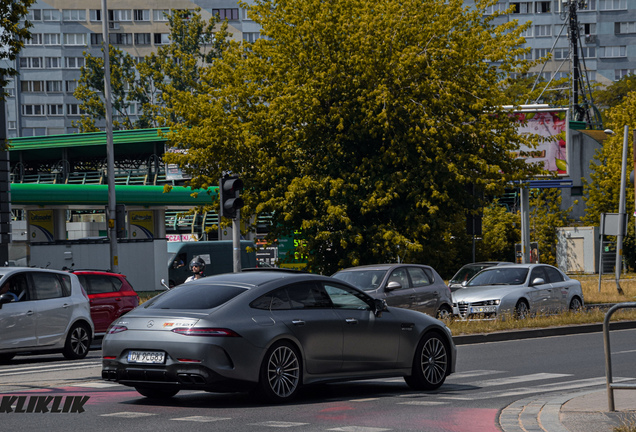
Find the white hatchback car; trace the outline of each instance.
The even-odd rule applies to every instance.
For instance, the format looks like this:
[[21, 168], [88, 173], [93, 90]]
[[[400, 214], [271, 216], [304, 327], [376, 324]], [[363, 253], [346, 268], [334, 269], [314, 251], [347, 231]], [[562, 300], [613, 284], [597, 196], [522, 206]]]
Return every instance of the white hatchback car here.
[[45, 269], [13, 267], [1, 267], [0, 275], [0, 362], [7, 362], [19, 353], [37, 354], [51, 352], [62, 352], [67, 359], [81, 359], [87, 355], [94, 333], [94, 328], [90, 313], [89, 300], [76, 275], [67, 272]]

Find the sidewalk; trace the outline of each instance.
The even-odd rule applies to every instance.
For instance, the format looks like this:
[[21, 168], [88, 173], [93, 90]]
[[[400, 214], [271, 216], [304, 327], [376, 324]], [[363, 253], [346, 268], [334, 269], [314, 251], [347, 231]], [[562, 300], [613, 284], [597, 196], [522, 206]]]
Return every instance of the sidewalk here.
[[[560, 422], [569, 432], [608, 432], [621, 425], [629, 425], [636, 431], [636, 390], [614, 390], [615, 412], [608, 412], [608, 392], [604, 389], [575, 397], [562, 405], [560, 411]], [[545, 428], [548, 432], [552, 429]]]
[[[614, 390], [614, 399], [615, 411], [610, 413], [606, 387], [595, 390], [565, 392], [539, 395], [520, 400], [503, 409], [499, 417], [499, 426], [505, 432], [614, 432], [615, 428], [626, 425], [631, 427], [620, 432], [636, 431], [636, 390]], [[456, 345], [497, 342], [511, 340], [599, 332], [603, 332], [603, 324], [599, 323], [547, 328], [497, 332], [488, 334], [463, 335], [453, 337]], [[636, 321], [622, 321], [610, 323], [610, 330], [629, 329], [636, 328]]]

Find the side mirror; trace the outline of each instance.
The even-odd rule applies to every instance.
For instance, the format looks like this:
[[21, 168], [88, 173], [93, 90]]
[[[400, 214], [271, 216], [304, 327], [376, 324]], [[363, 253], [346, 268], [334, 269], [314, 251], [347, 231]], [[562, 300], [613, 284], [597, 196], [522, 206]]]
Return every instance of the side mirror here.
[[536, 278], [532, 281], [531, 285], [533, 286], [545, 284], [545, 280], [542, 278]]
[[15, 300], [16, 297], [13, 294], [7, 293], [0, 295], [0, 308], [1, 308], [3, 304], [9, 303]]
[[383, 312], [387, 310], [388, 310], [388, 306], [385, 300], [383, 299], [374, 299], [374, 304], [375, 310], [374, 308], [374, 313], [376, 317], [380, 317], [382, 313]]
[[402, 286], [399, 282], [395, 281], [392, 281], [388, 283], [385, 289], [385, 291], [391, 291], [402, 288]]
[[461, 285], [462, 287], [466, 287], [468, 283], [468, 280], [464, 280], [466, 281], [462, 281]]

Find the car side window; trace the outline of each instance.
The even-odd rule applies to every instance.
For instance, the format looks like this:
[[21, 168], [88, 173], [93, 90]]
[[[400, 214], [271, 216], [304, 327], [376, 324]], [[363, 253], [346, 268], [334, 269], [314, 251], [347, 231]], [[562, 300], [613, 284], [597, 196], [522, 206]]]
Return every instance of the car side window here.
[[550, 267], [545, 267], [546, 276], [548, 277], [547, 281], [551, 283], [560, 282], [564, 281], [564, 277], [563, 276], [557, 269]]
[[317, 285], [313, 283], [299, 283], [277, 289], [253, 301], [250, 305], [252, 308], [268, 310], [312, 309], [321, 308], [331, 308], [331, 303], [327, 294]]
[[324, 286], [326, 292], [329, 296], [335, 308], [342, 309], [367, 310], [371, 310], [372, 306], [369, 302], [368, 298], [359, 292], [348, 287], [330, 283], [325, 283]]
[[64, 292], [60, 279], [54, 273], [33, 272], [31, 275], [36, 299], [40, 300], [65, 297]]
[[28, 288], [28, 283], [25, 274], [21, 273], [21, 274], [14, 275], [7, 279], [3, 284], [8, 284], [9, 288], [9, 292], [13, 293], [17, 299], [14, 301], [29, 301], [31, 298]]
[[326, 293], [317, 285], [313, 283], [299, 283], [287, 287], [287, 291], [292, 309], [327, 308], [331, 308], [331, 303]]
[[391, 282], [396, 282], [400, 283], [403, 289], [411, 287], [406, 269], [407, 268], [402, 267], [394, 269], [391, 274], [387, 282], [387, 284]]
[[[92, 275], [87, 274], [83, 275], [78, 275], [83, 286], [88, 294], [97, 294], [108, 293], [118, 291], [121, 286], [121, 281], [114, 277], [103, 275]], [[114, 281], [120, 282], [115, 286]]]
[[66, 275], [57, 275], [60, 280], [61, 280], [62, 284], [63, 295], [64, 297], [72, 295], [71, 294], [71, 289], [72, 285], [71, 284], [71, 280], [70, 276]]
[[412, 283], [414, 287], [426, 286], [432, 284], [432, 278], [423, 268], [413, 267], [408, 267], [407, 270], [410, 277]]
[[530, 284], [533, 284], [533, 282], [536, 278], [540, 278], [544, 280], [546, 284], [549, 280], [547, 279], [544, 271], [544, 267], [535, 267], [532, 271], [530, 279]]

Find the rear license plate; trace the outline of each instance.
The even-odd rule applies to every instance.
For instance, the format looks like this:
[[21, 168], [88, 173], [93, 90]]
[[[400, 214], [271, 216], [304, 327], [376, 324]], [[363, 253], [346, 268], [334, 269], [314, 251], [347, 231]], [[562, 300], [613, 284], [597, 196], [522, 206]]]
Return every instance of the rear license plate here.
[[165, 352], [145, 351], [129, 351], [127, 359], [129, 363], [157, 364], [163, 364], [165, 361]]

